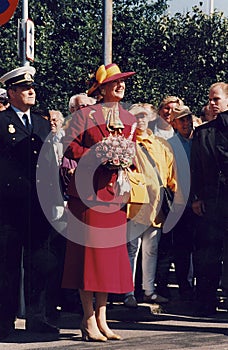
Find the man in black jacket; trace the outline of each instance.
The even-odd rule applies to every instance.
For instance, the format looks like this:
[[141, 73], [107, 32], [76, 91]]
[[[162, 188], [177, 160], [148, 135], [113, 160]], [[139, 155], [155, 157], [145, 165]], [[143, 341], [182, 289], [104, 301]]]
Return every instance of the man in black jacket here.
[[217, 115], [216, 119], [204, 124], [197, 128], [193, 139], [191, 159], [192, 189], [191, 187], [192, 208], [194, 212], [198, 217], [198, 221], [195, 238], [195, 252], [194, 257], [196, 277], [196, 286], [197, 298], [199, 305], [199, 314], [205, 316], [214, 314], [216, 310], [216, 292], [222, 275], [221, 285], [224, 290], [228, 292], [228, 208], [227, 204], [228, 194], [228, 84], [222, 82], [213, 84], [210, 88], [209, 93], [209, 101], [211, 110]]
[[0, 112], [0, 164], [1, 168], [0, 181], [0, 302], [0, 339], [7, 337], [14, 328], [14, 323], [18, 308], [22, 250], [23, 251], [24, 279], [26, 315], [26, 329], [32, 331], [58, 333], [58, 329], [47, 323], [45, 315], [45, 290], [52, 271], [56, 264], [55, 258], [48, 249], [51, 235], [53, 231], [42, 210], [37, 193], [37, 186], [45, 186], [49, 198], [50, 194], [47, 183], [41, 182], [46, 179], [37, 178], [36, 174], [41, 148], [45, 145], [45, 154], [46, 170], [51, 170], [51, 164], [54, 157], [52, 145], [45, 141], [50, 131], [50, 122], [30, 109], [35, 103], [36, 94], [34, 88], [34, 80], [35, 68], [28, 66], [17, 68], [1, 77], [0, 82], [6, 85], [10, 106], [7, 110]]

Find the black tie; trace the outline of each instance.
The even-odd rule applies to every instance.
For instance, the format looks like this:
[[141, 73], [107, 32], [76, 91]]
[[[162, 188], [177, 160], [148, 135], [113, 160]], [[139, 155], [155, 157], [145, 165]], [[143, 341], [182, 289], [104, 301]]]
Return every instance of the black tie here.
[[24, 114], [22, 117], [22, 119], [26, 128], [30, 133], [31, 131], [31, 124], [29, 122], [27, 114]]

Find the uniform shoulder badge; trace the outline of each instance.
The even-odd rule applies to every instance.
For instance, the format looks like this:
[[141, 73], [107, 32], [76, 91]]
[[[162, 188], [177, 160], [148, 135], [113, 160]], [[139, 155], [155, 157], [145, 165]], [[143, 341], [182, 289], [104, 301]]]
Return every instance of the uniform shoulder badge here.
[[12, 134], [16, 132], [15, 128], [13, 124], [9, 124], [8, 127], [8, 132]]

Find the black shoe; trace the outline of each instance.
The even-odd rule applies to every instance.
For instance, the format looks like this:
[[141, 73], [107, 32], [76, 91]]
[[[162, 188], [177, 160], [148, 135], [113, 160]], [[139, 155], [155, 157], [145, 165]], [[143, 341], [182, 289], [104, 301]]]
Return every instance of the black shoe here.
[[216, 306], [212, 305], [210, 305], [200, 304], [197, 309], [195, 315], [199, 317], [215, 317], [216, 315]]
[[0, 327], [0, 340], [2, 340], [6, 338], [13, 332], [14, 328], [14, 324], [10, 325], [11, 326], [7, 325], [4, 326], [2, 324]]
[[52, 325], [47, 322], [41, 321], [35, 320], [37, 321], [26, 321], [26, 328], [29, 332], [42, 333], [59, 334], [59, 329], [55, 326]]
[[144, 302], [148, 303], [152, 303], [152, 304], [156, 303], [160, 304], [164, 303], [168, 303], [169, 301], [168, 299], [162, 296], [155, 293], [152, 294], [148, 296], [146, 295], [145, 294], [143, 299], [144, 301]]
[[124, 301], [124, 306], [126, 306], [128, 308], [137, 308], [138, 306], [136, 298], [135, 299], [134, 295], [130, 295], [126, 297]]
[[172, 298], [171, 297], [170, 292], [170, 288], [169, 290], [168, 286], [164, 285], [158, 285], [156, 288], [156, 294], [160, 295], [168, 299]]
[[49, 324], [57, 326], [55, 325], [57, 325], [60, 318], [60, 311], [56, 309], [48, 312], [46, 312], [46, 317], [48, 325]]
[[193, 301], [194, 299], [194, 294], [192, 289], [187, 289], [189, 290], [184, 290], [180, 291], [180, 299], [183, 301]]

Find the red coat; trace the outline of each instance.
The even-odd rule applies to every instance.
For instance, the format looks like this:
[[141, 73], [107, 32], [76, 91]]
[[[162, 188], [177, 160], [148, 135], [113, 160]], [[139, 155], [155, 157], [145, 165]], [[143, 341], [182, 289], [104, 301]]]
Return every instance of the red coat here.
[[[85, 199], [99, 201], [112, 201], [120, 203], [122, 202], [122, 197], [118, 196], [118, 189], [116, 185], [117, 175], [117, 170], [110, 171], [110, 170], [100, 164], [100, 160], [94, 156], [94, 151], [95, 145], [105, 137], [109, 137], [109, 132], [107, 128], [100, 104], [99, 105], [91, 106], [73, 114], [69, 129], [67, 131], [65, 139], [65, 146], [69, 145], [65, 153], [66, 157], [76, 160], [78, 164], [77, 170], [75, 173], [76, 179], [73, 178], [68, 188], [68, 194], [72, 196], [78, 197], [78, 190], [80, 193], [80, 197]], [[124, 125], [123, 136], [129, 137], [132, 127], [132, 125], [135, 121], [135, 117], [120, 106], [120, 118]], [[135, 140], [135, 136], [134, 134], [133, 140]], [[76, 184], [77, 190], [75, 187], [75, 182]]]
[[[100, 164], [100, 160], [95, 157], [94, 148], [97, 143], [109, 135], [102, 112], [101, 104], [84, 109], [73, 115], [65, 140], [68, 147], [64, 155], [76, 160], [78, 164], [74, 179], [70, 183], [68, 190], [70, 196], [69, 207], [68, 238], [72, 241], [68, 241], [63, 279], [63, 287], [70, 288], [80, 288], [85, 290], [118, 293], [125, 293], [133, 290], [132, 275], [126, 245], [126, 207], [118, 193], [118, 187], [116, 182], [118, 174], [117, 170], [110, 170]], [[130, 134], [132, 125], [135, 121], [134, 117], [120, 106], [120, 118], [124, 125], [123, 133], [127, 138]]]

